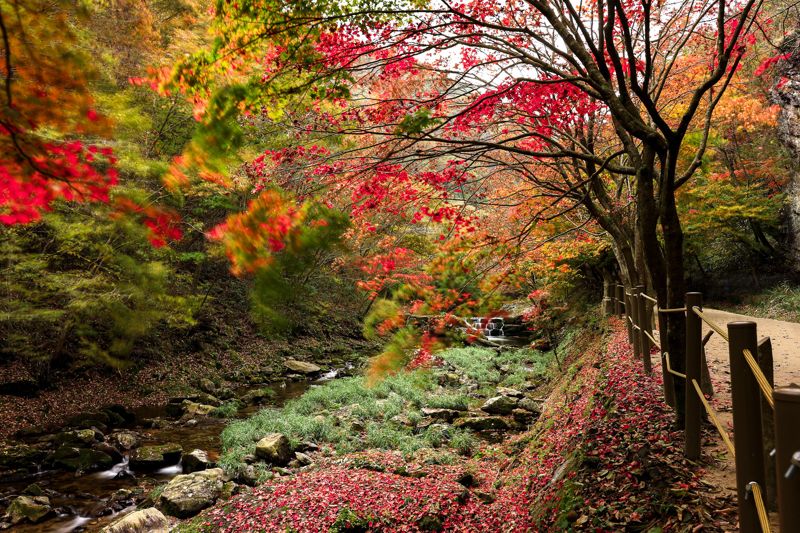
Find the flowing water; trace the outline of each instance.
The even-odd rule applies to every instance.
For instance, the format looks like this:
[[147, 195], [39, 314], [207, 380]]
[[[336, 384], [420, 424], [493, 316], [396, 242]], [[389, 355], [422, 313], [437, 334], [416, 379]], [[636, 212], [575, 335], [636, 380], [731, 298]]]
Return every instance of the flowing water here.
[[[112, 504], [113, 495], [121, 490], [133, 490], [149, 477], [150, 485], [164, 483], [181, 472], [180, 464], [171, 465], [154, 472], [142, 472], [130, 471], [127, 453], [122, 461], [108, 470], [77, 476], [72, 473], [60, 471], [46, 471], [20, 481], [0, 483], [0, 498], [8, 498], [19, 494], [32, 483], [36, 483], [47, 492], [53, 507], [65, 509], [69, 512], [38, 524], [26, 524], [13, 527], [13, 532], [28, 533], [97, 531], [123, 514], [134, 510], [133, 506], [117, 509]], [[155, 418], [169, 419], [164, 406], [136, 409], [137, 424], [131, 428], [144, 436], [141, 445], [153, 445], [169, 443], [180, 443], [185, 453], [198, 448], [207, 452], [210, 460], [217, 461], [220, 453], [220, 434], [227, 424], [228, 420], [210, 417], [198, 418], [198, 424], [193, 427], [171, 424], [162, 428], [143, 428], [138, 421]], [[315, 381], [288, 381], [268, 386], [275, 394], [262, 405], [244, 407], [237, 413], [237, 417], [246, 417], [265, 407], [279, 407], [289, 399], [299, 397], [309, 388], [338, 376], [339, 370], [331, 370]], [[248, 389], [237, 390], [237, 396], [243, 395]]]

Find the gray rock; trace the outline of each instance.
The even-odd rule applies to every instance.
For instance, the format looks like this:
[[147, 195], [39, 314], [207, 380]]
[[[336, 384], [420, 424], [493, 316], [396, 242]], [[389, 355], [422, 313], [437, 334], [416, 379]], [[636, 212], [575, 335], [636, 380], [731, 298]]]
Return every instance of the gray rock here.
[[219, 406], [223, 403], [221, 399], [216, 396], [209, 394], [205, 393], [201, 393], [190, 399], [191, 400], [196, 402], [196, 403], [215, 406], [215, 407]]
[[219, 497], [219, 499], [225, 500], [229, 499], [240, 492], [240, 486], [236, 483], [232, 481], [228, 481], [223, 484], [223, 488]]
[[289, 360], [284, 361], [284, 365], [291, 371], [303, 374], [312, 374], [320, 372], [322, 368], [312, 363], [305, 362], [292, 359], [287, 359]]
[[253, 487], [258, 483], [258, 479], [259, 475], [258, 472], [254, 466], [248, 463], [238, 474], [235, 480], [242, 484]]
[[209, 459], [207, 452], [196, 448], [195, 450], [183, 455], [181, 461], [183, 469], [183, 473], [191, 473], [205, 470], [213, 465]]
[[221, 494], [223, 487], [223, 471], [220, 467], [190, 474], [181, 474], [172, 479], [163, 490], [159, 499], [158, 505], [167, 514], [180, 518], [187, 518], [193, 516], [202, 510], [214, 504]]
[[309, 465], [313, 463], [313, 459], [308, 455], [304, 453], [300, 452], [295, 452], [295, 457], [298, 462], [300, 466], [305, 466]]
[[523, 393], [515, 389], [503, 387], [497, 387], [497, 393], [501, 395], [516, 398], [522, 398]]
[[261, 459], [265, 460], [275, 465], [286, 465], [291, 458], [291, 451], [289, 442], [286, 436], [279, 433], [273, 433], [264, 437], [256, 443], [255, 455]]
[[57, 449], [52, 455], [47, 458], [46, 463], [53, 466], [53, 467], [77, 472], [87, 472], [100, 470], [104, 470], [111, 467], [115, 462], [113, 458], [104, 452], [85, 448], [80, 448], [64, 445]]
[[192, 417], [199, 416], [208, 416], [216, 407], [212, 405], [203, 404], [194, 402], [190, 400], [184, 400], [182, 404], [184, 416]]
[[518, 402], [518, 407], [526, 410], [537, 415], [541, 414], [542, 408], [540, 403], [533, 400], [529, 398], [524, 398]]
[[98, 434], [92, 429], [83, 429], [79, 430], [76, 430], [64, 432], [57, 435], [54, 440], [57, 446], [64, 445], [79, 447], [90, 445], [97, 441]]
[[152, 446], [144, 446], [136, 450], [131, 454], [130, 461], [130, 467], [135, 470], [155, 470], [176, 463], [180, 460], [182, 452], [182, 448], [179, 444], [171, 443]]
[[303, 452], [313, 452], [319, 450], [319, 446], [312, 442], [307, 441], [303, 441], [297, 446], [296, 451]]
[[138, 510], [124, 516], [102, 530], [102, 533], [167, 533], [169, 530], [169, 526], [166, 516], [154, 507]]
[[12, 501], [7, 510], [6, 516], [10, 521], [12, 525], [16, 525], [26, 521], [36, 523], [41, 521], [53, 513], [49, 499], [45, 496], [19, 496]]
[[106, 454], [107, 455], [112, 458], [115, 463], [117, 463], [121, 461], [123, 457], [122, 453], [115, 447], [105, 442], [101, 442], [94, 445], [92, 449]]
[[41, 496], [45, 495], [44, 491], [38, 483], [32, 483], [25, 488], [22, 493], [23, 495], [32, 496]]
[[525, 425], [530, 424], [536, 418], [536, 414], [532, 412], [522, 409], [514, 409], [512, 412], [512, 416], [514, 420], [520, 424]]
[[424, 416], [429, 417], [436, 419], [445, 420], [449, 422], [462, 415], [463, 414], [459, 411], [451, 409], [437, 408], [422, 408], [421, 412]]
[[271, 398], [272, 396], [270, 389], [260, 388], [262, 389], [256, 389], [249, 391], [242, 396], [241, 399], [245, 404], [252, 405], [257, 405], [263, 403]]
[[114, 444], [124, 450], [130, 450], [137, 447], [139, 445], [140, 439], [138, 434], [132, 431], [120, 431], [112, 434], [109, 438], [112, 444]]
[[217, 388], [214, 382], [208, 378], [201, 378], [199, 382], [199, 386], [200, 390], [208, 394], [213, 395], [216, 393]]
[[8, 446], [0, 448], [0, 469], [4, 469], [15, 470], [19, 469], [30, 470], [35, 470], [38, 464], [42, 462], [47, 455], [46, 451], [24, 444], [18, 444], [20, 445]]
[[467, 417], [456, 419], [453, 426], [459, 428], [471, 429], [475, 431], [496, 430], [507, 430], [511, 427], [508, 421], [504, 418], [493, 416], [489, 416], [485, 417]]
[[481, 407], [481, 410], [493, 414], [510, 414], [517, 405], [517, 400], [505, 396], [497, 396], [487, 400]]

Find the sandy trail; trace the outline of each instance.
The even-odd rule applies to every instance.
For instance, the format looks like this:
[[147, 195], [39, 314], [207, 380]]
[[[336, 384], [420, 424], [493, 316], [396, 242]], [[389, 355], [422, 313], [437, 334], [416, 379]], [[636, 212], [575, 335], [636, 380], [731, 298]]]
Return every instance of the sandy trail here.
[[[800, 323], [753, 317], [705, 307], [704, 313], [707, 318], [717, 324], [723, 331], [727, 330], [727, 323], [735, 321], [755, 321], [757, 325], [758, 338], [770, 337], [773, 351], [775, 387], [779, 387], [794, 384], [800, 384]], [[706, 356], [715, 392], [712, 402], [718, 412], [721, 422], [731, 435], [733, 431], [730, 390], [730, 360], [728, 343], [718, 334], [714, 333], [706, 346]], [[736, 481], [733, 460], [728, 455], [720, 438], [715, 434], [713, 440], [703, 442], [703, 453], [712, 465], [704, 471], [703, 479], [708, 485], [710, 491], [726, 493], [735, 502]], [[772, 532], [778, 532], [777, 517], [774, 513], [770, 513]], [[712, 329], [707, 324], [703, 323], [703, 335]]]
[[[775, 387], [785, 386], [795, 383], [800, 385], [800, 323], [796, 323], [770, 319], [757, 318], [714, 309], [706, 308], [703, 313], [711, 320], [726, 330], [727, 323], [735, 321], [755, 321], [757, 324], [758, 338], [770, 337], [773, 351]], [[715, 333], [706, 346], [706, 354], [713, 378], [726, 385], [729, 392], [730, 375], [728, 371], [729, 367], [729, 354], [727, 342]], [[711, 330], [704, 322], [703, 333]]]

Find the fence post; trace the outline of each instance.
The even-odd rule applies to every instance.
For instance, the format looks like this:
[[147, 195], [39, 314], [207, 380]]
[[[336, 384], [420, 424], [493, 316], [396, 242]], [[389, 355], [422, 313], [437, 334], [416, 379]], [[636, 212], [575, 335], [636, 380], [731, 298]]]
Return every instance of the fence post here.
[[632, 332], [633, 336], [633, 354], [635, 359], [640, 360], [641, 358], [641, 334], [640, 315], [639, 294], [640, 290], [639, 286], [631, 287], [631, 295], [630, 299], [631, 303], [631, 313], [634, 327]]
[[692, 379], [700, 383], [701, 379], [702, 322], [700, 317], [693, 312], [693, 307], [702, 307], [702, 294], [698, 292], [690, 292], [685, 295], [686, 309], [686, 352], [685, 371], [686, 375], [685, 394], [685, 441], [684, 452], [686, 457], [693, 460], [699, 459], [701, 452], [701, 414], [702, 404], [693, 385]]
[[778, 506], [781, 532], [789, 532], [800, 531], [800, 464], [800, 457], [794, 457], [800, 449], [800, 426], [797, 422], [800, 418], [800, 388], [795, 386], [776, 389], [773, 395], [775, 406], [775, 428]]
[[[768, 508], [775, 511], [777, 507], [777, 491], [776, 482], [777, 478], [775, 458], [770, 456], [770, 452], [775, 448], [775, 432], [774, 411], [765, 398], [762, 396], [761, 403], [762, 431], [764, 456], [764, 468], [766, 480], [765, 490]], [[773, 356], [770, 337], [766, 337], [759, 340], [757, 358], [760, 369], [765, 376], [771, 387], [774, 387], [774, 379]]]
[[628, 294], [627, 287], [625, 291], [624, 310], [625, 322], [627, 327], [629, 342], [634, 347], [634, 330], [633, 325], [631, 321], [632, 317], [632, 307], [631, 298]]
[[625, 293], [623, 285], [618, 284], [615, 288], [615, 292], [616, 296], [615, 301], [615, 314], [619, 316], [624, 316], [624, 303]]
[[614, 310], [613, 294], [613, 290], [612, 285], [610, 281], [604, 281], [603, 288], [603, 297], [602, 304], [601, 308], [602, 316], [606, 317], [612, 315]]
[[675, 392], [673, 380], [673, 375], [667, 371], [665, 357], [669, 353], [668, 338], [666, 331], [666, 317], [664, 313], [658, 312], [656, 317], [658, 321], [658, 328], [660, 335], [659, 341], [661, 346], [662, 368], [664, 395], [666, 403], [674, 409], [676, 405], [675, 398]]
[[765, 486], [761, 417], [761, 392], [756, 380], [743, 355], [743, 350], [748, 349], [752, 354], [757, 354], [757, 327], [755, 322], [747, 321], [737, 321], [728, 324], [729, 347], [734, 435], [736, 475], [740, 531], [744, 533], [761, 531], [754, 501], [747, 501], [747, 485], [751, 482], [757, 482], [761, 487]]
[[644, 295], [646, 294], [644, 285], [640, 285], [638, 288], [638, 311], [640, 330], [640, 349], [643, 362], [643, 366], [646, 374], [649, 375], [652, 373], [652, 364], [650, 356], [650, 349], [652, 345], [647, 333], [651, 332], [650, 322], [647, 310], [647, 301]]

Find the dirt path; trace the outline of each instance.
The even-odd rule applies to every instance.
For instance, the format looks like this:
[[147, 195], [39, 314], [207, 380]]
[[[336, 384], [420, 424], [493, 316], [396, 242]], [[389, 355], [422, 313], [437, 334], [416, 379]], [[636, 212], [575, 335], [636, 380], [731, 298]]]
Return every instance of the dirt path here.
[[[757, 322], [758, 338], [771, 337], [773, 351], [775, 382], [776, 387], [785, 386], [793, 383], [800, 384], [800, 323], [788, 322], [770, 319], [756, 318], [714, 309], [707, 308], [703, 311], [709, 319], [726, 329], [726, 324], [733, 321], [749, 320]], [[727, 371], [729, 367], [728, 343], [715, 333], [706, 346], [706, 353], [713, 378], [728, 385], [727, 392], [729, 396], [729, 388], [730, 376]], [[705, 334], [710, 328], [704, 324], [703, 333]]]
[[[728, 322], [745, 320], [757, 322], [758, 338], [771, 337], [773, 351], [775, 383], [777, 387], [795, 383], [800, 384], [800, 323], [758, 318], [714, 309], [706, 308], [704, 312], [707, 318], [726, 330]], [[706, 355], [715, 391], [713, 403], [723, 424], [731, 435], [733, 431], [730, 390], [729, 352], [728, 343], [715, 332], [706, 346]], [[735, 503], [736, 486], [734, 465], [718, 436], [713, 432], [713, 439], [704, 442], [704, 453], [713, 465], [707, 469], [703, 478], [710, 487], [709, 491], [727, 493]], [[771, 512], [772, 531], [778, 532], [777, 516]], [[704, 336], [710, 329], [704, 322], [703, 327]]]

